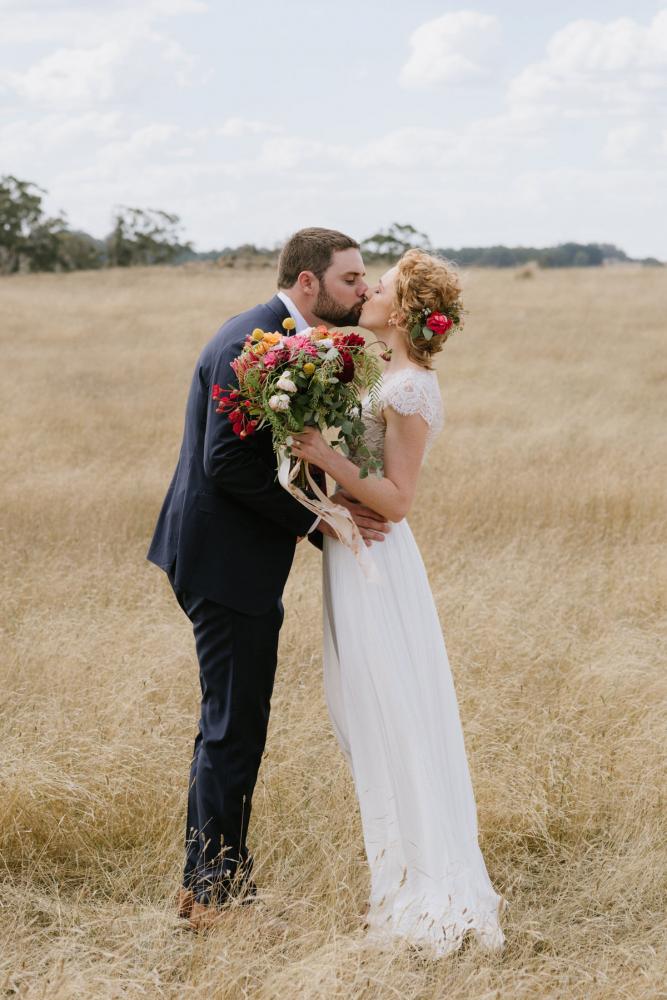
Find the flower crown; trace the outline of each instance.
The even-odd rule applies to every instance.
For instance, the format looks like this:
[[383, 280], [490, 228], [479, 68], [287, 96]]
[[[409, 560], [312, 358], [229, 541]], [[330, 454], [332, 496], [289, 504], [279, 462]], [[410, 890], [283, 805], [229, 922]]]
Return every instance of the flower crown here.
[[461, 317], [458, 305], [453, 304], [448, 307], [449, 315], [426, 307], [411, 315], [408, 322], [412, 341], [423, 338], [428, 342], [435, 336], [444, 336], [455, 326], [461, 326]]

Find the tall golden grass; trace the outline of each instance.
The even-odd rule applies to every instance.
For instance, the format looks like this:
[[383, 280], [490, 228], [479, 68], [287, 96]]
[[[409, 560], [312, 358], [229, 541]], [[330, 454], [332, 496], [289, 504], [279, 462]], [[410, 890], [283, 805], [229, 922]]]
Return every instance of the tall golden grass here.
[[464, 277], [470, 319], [438, 360], [448, 421], [422, 477], [411, 522], [427, 564], [452, 661], [478, 804], [482, 846], [493, 881], [512, 904], [505, 921], [508, 946], [499, 957], [473, 948], [436, 963], [407, 951], [377, 952], [366, 945], [361, 927], [367, 877], [353, 787], [327, 721], [321, 685], [319, 554], [301, 544], [286, 593], [286, 615], [268, 745], [258, 784], [251, 830], [263, 905], [229, 910], [220, 929], [203, 938], [181, 929], [171, 905], [180, 875], [186, 777], [198, 706], [196, 662], [189, 627], [160, 572], [145, 562], [145, 551], [178, 451], [186, 393], [197, 352], [224, 318], [271, 295], [271, 274], [156, 269], [5, 278], [0, 285], [2, 355], [3, 641], [0, 736], [0, 990], [5, 997], [46, 998], [446, 998], [452, 1000], [567, 998], [646, 1000], [667, 994], [665, 759], [664, 585], [665, 485], [657, 473], [664, 458], [667, 276], [655, 270], [538, 271], [530, 281], [515, 281], [512, 272], [471, 272]]

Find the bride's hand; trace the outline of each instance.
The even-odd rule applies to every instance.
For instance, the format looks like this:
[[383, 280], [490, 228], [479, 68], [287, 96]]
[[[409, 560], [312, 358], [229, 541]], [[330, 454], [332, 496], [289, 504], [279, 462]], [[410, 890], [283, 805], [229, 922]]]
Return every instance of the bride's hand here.
[[294, 456], [310, 463], [319, 466], [324, 472], [328, 471], [328, 464], [332, 451], [319, 430], [310, 426], [300, 433], [292, 435], [291, 451]]

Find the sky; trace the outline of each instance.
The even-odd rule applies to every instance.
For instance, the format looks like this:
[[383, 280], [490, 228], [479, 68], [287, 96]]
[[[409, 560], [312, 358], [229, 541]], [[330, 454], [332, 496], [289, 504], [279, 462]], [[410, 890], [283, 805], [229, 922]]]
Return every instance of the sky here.
[[408, 223], [427, 234], [435, 246], [548, 245], [566, 241], [615, 243], [631, 255], [667, 258], [667, 0], [561, 0], [557, 5], [525, 0], [481, 0], [470, 5], [430, 0], [179, 0], [0, 0], [0, 172], [35, 182], [48, 191], [47, 209], [66, 213], [70, 226], [101, 237], [110, 231], [114, 206], [127, 205], [178, 213], [187, 236], [200, 251], [247, 243], [274, 247], [301, 226], [318, 225], [341, 229], [361, 240], [393, 222]]

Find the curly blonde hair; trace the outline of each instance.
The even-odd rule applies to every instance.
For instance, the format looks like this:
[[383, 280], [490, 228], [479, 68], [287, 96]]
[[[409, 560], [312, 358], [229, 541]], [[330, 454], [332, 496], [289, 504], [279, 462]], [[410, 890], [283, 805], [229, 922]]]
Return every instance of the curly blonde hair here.
[[[399, 327], [405, 329], [409, 360], [431, 369], [430, 358], [441, 350], [452, 329], [462, 326], [463, 309], [459, 275], [452, 263], [418, 248], [406, 251], [398, 261], [394, 292]], [[415, 323], [421, 320], [423, 310], [442, 313], [453, 321], [453, 326], [447, 333], [433, 336], [430, 341], [421, 335], [413, 339], [411, 331]]]

